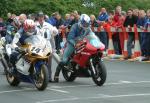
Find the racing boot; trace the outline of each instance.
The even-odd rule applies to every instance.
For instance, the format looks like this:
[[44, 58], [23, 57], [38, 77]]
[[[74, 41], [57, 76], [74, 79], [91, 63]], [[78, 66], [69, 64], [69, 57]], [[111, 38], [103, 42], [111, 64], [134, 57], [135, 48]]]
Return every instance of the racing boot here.
[[63, 70], [63, 68], [65, 64], [62, 62], [60, 62], [57, 67], [56, 70], [54, 77], [54, 82], [59, 82], [59, 75], [62, 68]]

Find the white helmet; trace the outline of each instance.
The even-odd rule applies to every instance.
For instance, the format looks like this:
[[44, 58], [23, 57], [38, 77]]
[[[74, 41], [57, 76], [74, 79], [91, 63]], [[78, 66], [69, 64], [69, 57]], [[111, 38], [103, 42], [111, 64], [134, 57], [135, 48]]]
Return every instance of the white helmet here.
[[27, 35], [29, 36], [34, 34], [35, 32], [35, 22], [34, 21], [30, 19], [26, 19], [24, 23], [23, 28]]
[[78, 24], [85, 29], [89, 27], [90, 25], [90, 17], [86, 14], [82, 14], [80, 17]]

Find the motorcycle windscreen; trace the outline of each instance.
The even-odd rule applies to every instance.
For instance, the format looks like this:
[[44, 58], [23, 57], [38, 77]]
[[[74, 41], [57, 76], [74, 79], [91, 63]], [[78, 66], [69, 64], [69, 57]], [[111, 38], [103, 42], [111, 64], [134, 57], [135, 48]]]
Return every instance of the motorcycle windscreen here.
[[46, 41], [45, 38], [41, 37], [43, 36], [37, 35], [33, 35], [29, 37], [25, 40], [25, 43], [29, 43], [33, 45], [38, 46], [44, 47], [46, 45]]
[[91, 34], [93, 35], [88, 35], [87, 38], [92, 46], [93, 46], [98, 49], [103, 50], [105, 49], [105, 46], [99, 39], [95, 34]]
[[45, 49], [44, 50], [45, 53], [43, 54], [47, 54], [49, 51], [51, 53], [52, 52], [52, 48], [50, 42], [41, 36], [39, 35], [33, 35], [31, 36], [25, 40], [26, 43], [30, 43], [31, 44], [35, 47], [37, 47], [41, 49]]

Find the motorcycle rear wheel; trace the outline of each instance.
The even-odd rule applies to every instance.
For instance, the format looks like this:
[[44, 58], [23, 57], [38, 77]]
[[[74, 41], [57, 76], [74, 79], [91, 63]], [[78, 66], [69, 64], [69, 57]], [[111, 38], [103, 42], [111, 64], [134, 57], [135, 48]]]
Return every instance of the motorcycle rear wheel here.
[[62, 69], [62, 73], [65, 80], [69, 82], [73, 82], [76, 78], [75, 72], [71, 72], [65, 69]]

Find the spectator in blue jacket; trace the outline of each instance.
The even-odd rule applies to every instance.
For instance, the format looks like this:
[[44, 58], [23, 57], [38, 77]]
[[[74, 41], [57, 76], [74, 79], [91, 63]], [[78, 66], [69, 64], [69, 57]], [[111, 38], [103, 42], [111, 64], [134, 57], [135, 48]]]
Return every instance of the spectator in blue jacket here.
[[146, 22], [146, 14], [144, 10], [140, 10], [139, 13], [139, 17], [137, 23], [137, 27], [143, 29], [144, 25]]
[[54, 26], [56, 26], [56, 22], [57, 22], [56, 16], [58, 16], [60, 14], [57, 12], [53, 13], [52, 16], [48, 19], [50, 20], [47, 20], [48, 23]]
[[19, 24], [18, 20], [15, 19], [19, 19], [17, 17], [13, 19], [13, 21], [8, 24], [6, 30], [7, 28], [5, 38], [6, 39], [6, 43], [11, 43], [15, 34], [18, 30], [17, 25], [19, 25]]
[[63, 25], [64, 27], [62, 28], [66, 28], [65, 38], [66, 36], [67, 38], [67, 36], [69, 32], [70, 27], [69, 26], [71, 22], [70, 15], [71, 14], [65, 14], [65, 19]]
[[108, 16], [107, 12], [105, 8], [101, 8], [101, 10], [98, 17], [98, 20], [103, 22], [108, 20]]
[[[101, 8], [101, 10], [98, 17], [98, 21], [100, 26], [103, 27], [103, 24], [108, 21], [108, 17], [109, 17], [105, 8]], [[105, 44], [107, 50], [107, 40], [108, 40], [106, 31], [103, 29], [99, 34], [99, 39], [103, 42], [101, 43]]]
[[147, 11], [147, 19], [145, 24], [145, 28], [149, 31], [148, 32], [147, 31], [143, 37], [142, 48], [144, 52], [145, 55], [143, 56], [146, 57], [142, 59], [142, 61], [146, 61], [150, 60], [150, 31], [149, 33], [150, 29], [150, 9], [148, 10]]
[[[139, 17], [137, 23], [137, 27], [141, 29], [142, 31], [144, 28], [144, 26], [147, 20], [146, 18], [146, 14], [144, 10], [140, 10], [139, 13]], [[145, 34], [145, 32], [139, 32], [139, 40], [142, 53], [142, 57], [143, 56], [145, 55], [143, 49], [142, 42], [144, 42], [144, 39], [143, 38]]]
[[67, 27], [68, 27], [71, 21], [70, 18], [70, 14], [65, 14], [65, 20], [63, 25]]

